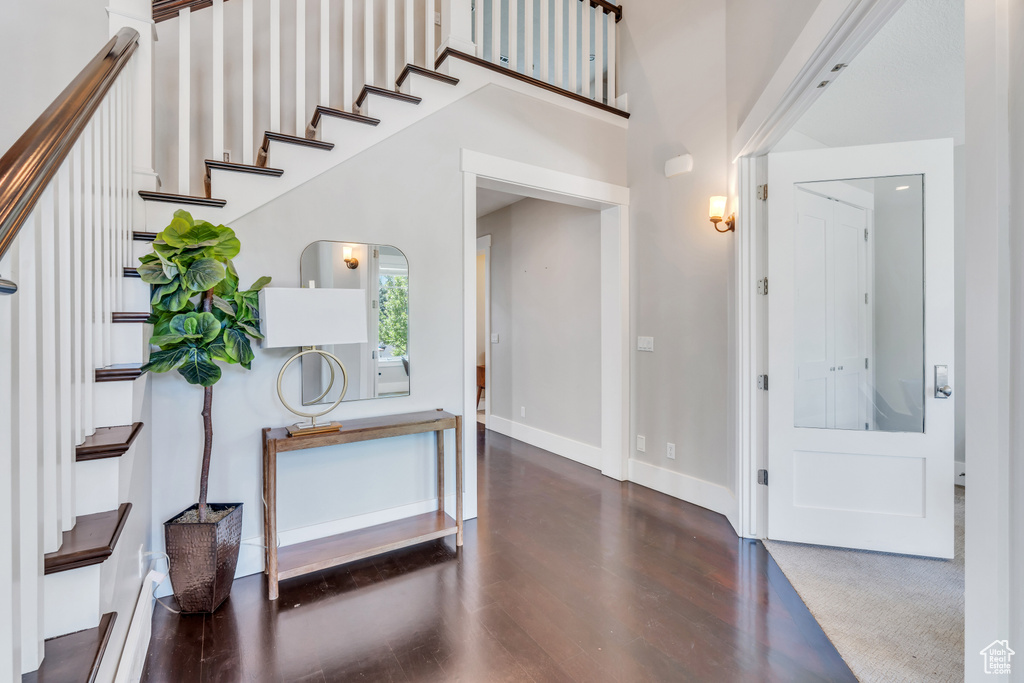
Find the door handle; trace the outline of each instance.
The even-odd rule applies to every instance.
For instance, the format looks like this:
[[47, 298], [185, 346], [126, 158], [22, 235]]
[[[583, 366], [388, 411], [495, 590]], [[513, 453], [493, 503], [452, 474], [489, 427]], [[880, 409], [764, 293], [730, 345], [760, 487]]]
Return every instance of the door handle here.
[[951, 387], [948, 383], [949, 379], [948, 374], [948, 366], [944, 365], [936, 365], [934, 369], [935, 381], [934, 397], [938, 399], [947, 399], [952, 395], [953, 391]]

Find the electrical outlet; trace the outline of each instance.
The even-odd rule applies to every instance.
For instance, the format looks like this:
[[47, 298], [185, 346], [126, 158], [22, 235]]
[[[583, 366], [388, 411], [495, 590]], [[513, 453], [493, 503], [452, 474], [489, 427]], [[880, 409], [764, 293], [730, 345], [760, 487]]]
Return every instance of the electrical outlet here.
[[641, 435], [636, 435], [636, 450], [639, 452], [645, 452], [645, 437]]
[[498, 333], [492, 333], [491, 336], [491, 344], [495, 344], [499, 343], [500, 339]]
[[647, 337], [639, 336], [637, 343], [637, 350], [644, 352], [654, 352], [654, 337]]
[[674, 443], [667, 443], [667, 449], [666, 454], [668, 459], [676, 459], [676, 447]]
[[226, 162], [230, 163], [231, 161], [231, 151], [229, 150], [224, 150], [223, 155], [223, 161]]
[[434, 15], [434, 21], [435, 25], [440, 26], [442, 22], [441, 21], [441, 13], [439, 12], [435, 12]]
[[525, 406], [521, 406], [521, 417], [524, 418], [526, 417], [526, 410]]

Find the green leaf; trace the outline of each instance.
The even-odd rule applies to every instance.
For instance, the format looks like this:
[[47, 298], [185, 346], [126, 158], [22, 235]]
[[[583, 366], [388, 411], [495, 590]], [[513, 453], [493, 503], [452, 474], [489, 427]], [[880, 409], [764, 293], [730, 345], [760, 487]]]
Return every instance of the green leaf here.
[[169, 225], [157, 235], [157, 240], [164, 242], [169, 246], [179, 249], [186, 246], [189, 243], [183, 237], [192, 230], [193, 222], [190, 214], [181, 210], [175, 212], [174, 217]]
[[179, 279], [175, 278], [172, 282], [155, 287], [152, 294], [151, 301], [151, 305], [155, 306], [160, 305], [163, 299], [167, 296], [173, 293], [179, 289]]
[[140, 263], [144, 264], [154, 262], [159, 260], [159, 256], [155, 253], [151, 252], [139, 258]]
[[158, 351], [151, 353], [149, 362], [142, 366], [142, 372], [148, 372], [165, 373], [177, 367], [185, 360], [189, 353], [189, 347], [182, 347], [173, 349]]
[[212, 258], [201, 258], [190, 265], [183, 276], [185, 285], [190, 289], [196, 292], [204, 292], [212, 288], [226, 277], [226, 272], [223, 264]]
[[195, 224], [192, 228], [182, 235], [181, 239], [186, 247], [209, 247], [218, 244], [222, 238], [221, 233], [211, 224], [207, 222], [200, 222]]
[[213, 306], [232, 318], [235, 316], [235, 308], [226, 300], [215, 294], [212, 300]]
[[271, 277], [265, 276], [260, 278], [250, 287], [248, 291], [253, 292], [258, 292], [271, 282]]
[[179, 312], [184, 310], [189, 306], [190, 300], [194, 293], [184, 288], [180, 288], [161, 301], [161, 306], [168, 311], [175, 312]]
[[241, 242], [235, 237], [231, 237], [221, 241], [212, 247], [211, 253], [212, 257], [222, 261], [227, 261], [237, 256], [241, 248]]
[[154, 335], [150, 340], [150, 344], [163, 348], [184, 341], [184, 337], [175, 333], [171, 333], [163, 335]]
[[178, 368], [178, 372], [191, 384], [207, 387], [215, 384], [221, 378], [221, 370], [210, 358], [208, 353], [203, 349], [192, 347], [187, 347], [187, 353], [183, 364]]
[[170, 283], [172, 278], [167, 276], [162, 265], [156, 262], [141, 264], [138, 268], [138, 272], [142, 280], [148, 284], [155, 285], [161, 285]]
[[205, 347], [211, 359], [229, 363], [238, 363], [237, 359], [231, 357], [227, 351], [223, 336], [221, 336], [209, 344]]
[[194, 220], [191, 214], [187, 211], [183, 209], [179, 209], [174, 212], [173, 217], [186, 221], [190, 227], [194, 224]]
[[197, 316], [197, 326], [196, 330], [202, 339], [202, 343], [208, 343], [220, 336], [222, 328], [220, 321], [211, 313], [206, 312], [191, 314]]
[[259, 329], [258, 325], [254, 325], [246, 321], [236, 321], [236, 325], [244, 331], [250, 336], [256, 339], [263, 339], [264, 337]]
[[197, 338], [201, 335], [197, 332], [198, 322], [194, 313], [186, 313], [174, 316], [170, 322], [169, 328], [171, 333], [176, 334], [184, 338]]
[[223, 338], [227, 352], [230, 356], [238, 362], [246, 366], [255, 358], [249, 341], [244, 332], [236, 328], [228, 327], [224, 332]]

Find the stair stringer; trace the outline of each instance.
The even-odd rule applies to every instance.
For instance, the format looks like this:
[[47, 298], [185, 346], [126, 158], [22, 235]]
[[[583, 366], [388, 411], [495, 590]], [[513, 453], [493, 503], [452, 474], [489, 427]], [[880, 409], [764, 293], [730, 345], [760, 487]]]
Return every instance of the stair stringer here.
[[204, 220], [227, 225], [318, 176], [486, 87], [501, 87], [622, 128], [628, 128], [627, 119], [488, 69], [482, 68], [457, 59], [447, 59], [438, 70], [459, 80], [455, 86], [415, 73], [409, 74], [400, 91], [420, 97], [422, 101], [417, 105], [370, 95], [360, 113], [380, 118], [377, 127], [326, 116], [322, 117], [315, 138], [335, 144], [332, 150], [309, 149], [278, 142], [271, 143], [266, 166], [284, 169], [281, 177], [263, 177], [217, 169], [211, 170], [211, 196], [227, 200], [224, 207], [190, 207], [168, 202], [146, 201], [146, 230], [158, 232], [168, 225], [176, 209], [184, 208]]

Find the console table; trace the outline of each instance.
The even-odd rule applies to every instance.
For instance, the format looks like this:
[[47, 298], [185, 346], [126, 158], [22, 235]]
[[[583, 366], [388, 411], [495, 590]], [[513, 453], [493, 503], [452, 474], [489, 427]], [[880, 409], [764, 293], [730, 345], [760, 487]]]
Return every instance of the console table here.
[[[265, 557], [269, 599], [274, 601], [279, 596], [279, 581], [455, 534], [457, 546], [463, 546], [463, 472], [462, 417], [438, 410], [345, 421], [338, 431], [318, 434], [290, 436], [286, 428], [264, 428], [263, 433], [263, 476]], [[355, 531], [277, 548], [277, 490], [276, 481], [278, 454], [288, 452], [428, 432], [436, 432], [438, 510]], [[456, 455], [456, 516], [454, 520], [444, 512], [445, 488], [444, 432], [448, 429], [455, 429]]]

